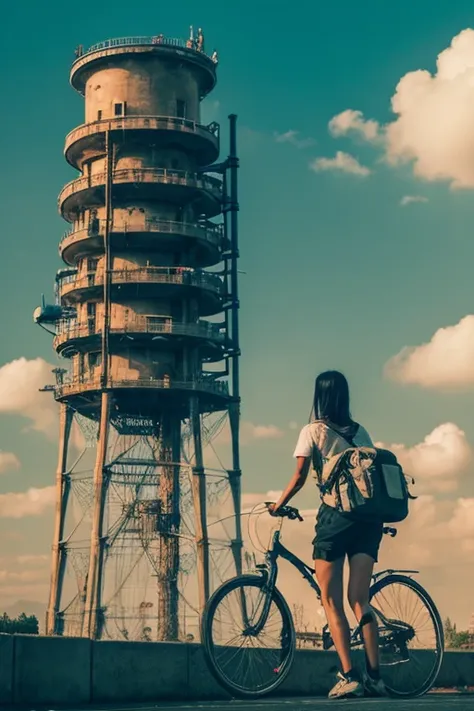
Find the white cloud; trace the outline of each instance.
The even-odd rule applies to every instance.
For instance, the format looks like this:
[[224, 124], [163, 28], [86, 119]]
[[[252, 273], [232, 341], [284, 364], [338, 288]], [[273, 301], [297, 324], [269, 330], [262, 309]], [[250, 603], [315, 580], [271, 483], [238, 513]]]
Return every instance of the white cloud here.
[[33, 487], [24, 492], [0, 494], [0, 517], [17, 519], [22, 517], [40, 515], [55, 504], [56, 496], [56, 491], [55, 486], [51, 486], [38, 489]]
[[30, 583], [44, 580], [45, 576], [42, 571], [34, 570], [13, 571], [5, 570], [0, 570], [0, 584], [9, 583]]
[[19, 565], [25, 565], [33, 567], [39, 566], [40, 567], [50, 562], [50, 556], [45, 554], [39, 554], [37, 555], [23, 555], [17, 556], [16, 561]]
[[274, 425], [255, 425], [249, 422], [243, 422], [242, 427], [242, 435], [245, 441], [246, 440], [278, 439], [284, 435], [284, 431]]
[[283, 133], [274, 132], [274, 138], [277, 143], [287, 143], [291, 144], [300, 149], [306, 148], [311, 146], [315, 144], [315, 140], [311, 138], [304, 138], [306, 139], [299, 138], [299, 132], [294, 130], [289, 130]]
[[341, 151], [337, 151], [334, 158], [327, 158], [323, 157], [314, 159], [310, 164], [310, 168], [315, 172], [328, 171], [339, 171], [362, 177], [366, 177], [371, 173], [370, 169], [365, 166], [361, 165], [357, 159], [351, 155]]
[[[412, 163], [414, 173], [417, 177], [430, 181], [446, 181], [454, 188], [474, 188], [474, 29], [467, 28], [453, 38], [449, 47], [440, 52], [437, 58], [435, 73], [420, 69], [409, 72], [402, 77], [391, 100], [392, 109], [397, 118], [378, 129], [378, 135], [389, 164]], [[365, 119], [360, 111], [346, 110], [331, 120], [330, 125], [334, 136], [356, 131], [368, 140], [375, 135], [376, 122]]]
[[409, 204], [418, 203], [425, 203], [429, 202], [428, 198], [418, 195], [408, 195], [401, 198], [400, 203], [401, 207], [408, 206]]
[[51, 371], [53, 367], [40, 357], [30, 361], [23, 357], [12, 361], [0, 367], [0, 413], [21, 415], [31, 421], [31, 428], [44, 433], [53, 439], [57, 436], [57, 413], [58, 409], [51, 393], [40, 393], [39, 389], [52, 382], [53, 377]]
[[[262, 424], [255, 424], [249, 421], [243, 420], [240, 426], [240, 445], [247, 445], [257, 440], [273, 439], [277, 439], [284, 436], [285, 432], [280, 428], [275, 425], [271, 424], [266, 425]], [[231, 441], [230, 427], [228, 423], [213, 441], [213, 445], [228, 445]]]
[[376, 141], [379, 137], [380, 126], [378, 122], [370, 119], [368, 120], [364, 119], [362, 112], [350, 109], [347, 109], [331, 119], [328, 125], [330, 133], [335, 137], [345, 136], [350, 133], [358, 134], [368, 142]]
[[20, 469], [20, 462], [18, 458], [15, 454], [11, 452], [7, 452], [0, 450], [0, 473], [7, 473], [11, 471]]
[[[474, 498], [461, 498], [457, 500], [456, 505], [448, 525], [449, 534], [454, 537], [463, 538], [472, 545], [474, 542]], [[467, 549], [471, 548], [468, 544]]]
[[387, 156], [393, 163], [413, 161], [415, 175], [428, 180], [447, 180], [455, 188], [474, 188], [474, 98], [473, 94], [474, 74], [474, 30], [466, 29], [452, 39], [451, 46], [438, 55], [436, 72], [432, 75], [426, 70], [411, 71], [401, 79], [392, 100], [392, 107], [398, 118], [386, 127], [387, 145]]
[[411, 447], [403, 444], [392, 444], [376, 443], [380, 447], [384, 447], [394, 452], [405, 472], [416, 480], [418, 491], [437, 492], [446, 493], [458, 489], [459, 479], [473, 464], [473, 452], [466, 438], [465, 432], [453, 423], [445, 423], [435, 428], [423, 441]]
[[385, 375], [393, 380], [406, 384], [416, 384], [426, 388], [438, 388], [453, 389], [474, 385], [474, 315], [468, 315], [455, 325], [442, 328], [435, 332], [430, 341], [419, 346], [409, 346], [405, 347], [388, 361], [384, 369]]

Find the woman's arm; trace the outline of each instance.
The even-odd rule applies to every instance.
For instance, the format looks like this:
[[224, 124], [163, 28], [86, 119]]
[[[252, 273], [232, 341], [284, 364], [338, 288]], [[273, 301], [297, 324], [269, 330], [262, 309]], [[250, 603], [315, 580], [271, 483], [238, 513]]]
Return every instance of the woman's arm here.
[[311, 461], [311, 457], [297, 456], [297, 463], [295, 472], [288, 485], [283, 493], [277, 503], [269, 505], [269, 509], [270, 513], [274, 513], [279, 508], [286, 505], [291, 499], [304, 485], [307, 479]]

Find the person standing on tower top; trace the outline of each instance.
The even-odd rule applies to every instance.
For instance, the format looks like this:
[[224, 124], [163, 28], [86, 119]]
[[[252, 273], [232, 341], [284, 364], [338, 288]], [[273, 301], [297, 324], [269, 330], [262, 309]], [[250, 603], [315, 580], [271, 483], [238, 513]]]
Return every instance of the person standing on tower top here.
[[204, 52], [204, 36], [201, 28], [200, 27], [198, 31], [197, 44], [197, 50], [203, 52]]
[[186, 47], [189, 48], [195, 48], [194, 29], [192, 25], [190, 27], [190, 34], [188, 39], [186, 43]]

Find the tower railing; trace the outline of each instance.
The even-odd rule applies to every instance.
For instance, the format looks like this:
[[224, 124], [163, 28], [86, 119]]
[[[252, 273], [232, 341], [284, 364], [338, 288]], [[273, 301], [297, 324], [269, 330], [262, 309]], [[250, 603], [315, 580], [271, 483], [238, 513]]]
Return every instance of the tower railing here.
[[81, 54], [79, 58], [91, 53], [117, 47], [136, 45], [134, 46], [162, 45], [172, 47], [187, 49], [191, 51], [195, 51], [211, 59], [211, 57], [204, 52], [193, 47], [189, 47], [189, 40], [185, 40], [181, 38], [170, 38], [154, 35], [156, 36], [144, 36], [126, 37], [111, 39], [95, 44], [91, 46]]
[[[211, 273], [184, 267], [157, 267], [148, 266], [144, 267], [118, 269], [112, 270], [110, 275], [112, 284], [137, 283], [148, 283], [191, 286], [200, 288], [220, 294], [224, 294], [224, 283], [220, 277]], [[104, 275], [103, 270], [84, 274], [73, 274], [59, 278], [59, 286], [62, 296], [73, 290], [102, 286], [104, 282]]]
[[217, 144], [219, 136], [219, 125], [214, 122], [208, 125], [203, 125], [189, 119], [170, 116], [158, 116], [151, 115], [147, 116], [125, 116], [109, 119], [103, 119], [83, 124], [74, 129], [66, 136], [65, 143], [65, 152], [75, 142], [84, 137], [98, 133], [109, 131], [136, 129], [164, 129], [181, 131], [202, 136], [210, 140], [214, 139]]
[[[146, 218], [141, 222], [115, 222], [110, 227], [110, 233], [155, 232], [180, 235], [204, 240], [218, 247], [223, 242], [223, 226], [209, 221], [197, 224], [153, 218]], [[61, 253], [70, 243], [95, 236], [100, 236], [105, 226], [105, 220], [97, 220], [95, 227], [83, 228], [73, 228], [64, 233], [59, 248]]]
[[[149, 168], [127, 168], [114, 170], [112, 176], [114, 184], [123, 183], [157, 183], [173, 185], [181, 185], [208, 191], [218, 199], [222, 198], [222, 182], [216, 178], [195, 172], [147, 167]], [[59, 207], [73, 194], [95, 187], [105, 185], [106, 179], [106, 171], [79, 178], [66, 184], [59, 195], [58, 202]]]
[[[145, 389], [156, 389], [165, 390], [170, 389], [202, 392], [225, 397], [229, 395], [229, 388], [227, 382], [218, 381], [211, 378], [204, 378], [192, 380], [182, 381], [175, 380], [170, 377], [165, 377], [158, 379], [150, 376], [149, 378], [125, 379], [110, 379], [106, 387], [112, 389], [132, 389], [136, 388]], [[99, 377], [81, 378], [65, 378], [62, 383], [58, 383], [54, 388], [57, 397], [60, 398], [87, 391], [101, 390], [101, 381]]]
[[[164, 323], [152, 322], [155, 317], [153, 315], [146, 317], [129, 319], [121, 325], [112, 324], [109, 329], [110, 334], [138, 334], [184, 336], [208, 339], [219, 342], [225, 342], [225, 334], [220, 331], [220, 326], [204, 321], [193, 323], [176, 322], [171, 319]], [[53, 344], [55, 348], [72, 339], [83, 338], [101, 335], [102, 329], [94, 324], [72, 324], [65, 322], [59, 325]]]

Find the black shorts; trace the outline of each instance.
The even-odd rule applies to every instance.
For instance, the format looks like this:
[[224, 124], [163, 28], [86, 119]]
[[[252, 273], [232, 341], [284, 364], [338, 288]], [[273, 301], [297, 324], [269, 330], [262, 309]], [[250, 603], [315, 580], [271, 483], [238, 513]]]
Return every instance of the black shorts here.
[[383, 533], [383, 523], [377, 523], [356, 521], [348, 515], [340, 512], [322, 503], [318, 513], [315, 529], [316, 535], [313, 541], [313, 560], [321, 559], [332, 562], [346, 556], [350, 558], [359, 553], [367, 554], [376, 561], [378, 560], [378, 552]]

